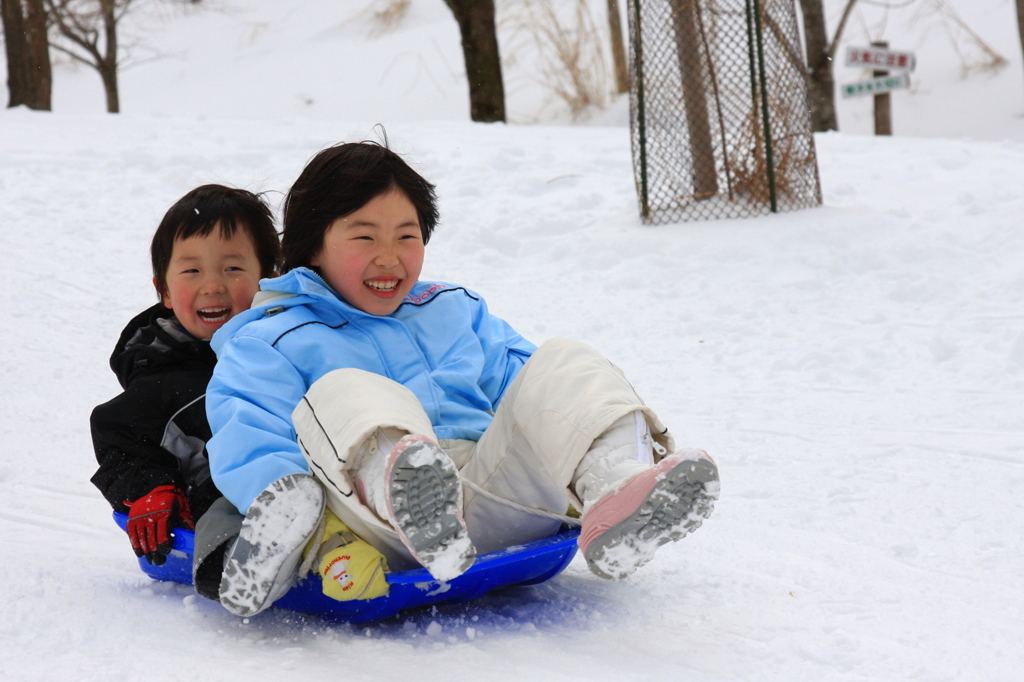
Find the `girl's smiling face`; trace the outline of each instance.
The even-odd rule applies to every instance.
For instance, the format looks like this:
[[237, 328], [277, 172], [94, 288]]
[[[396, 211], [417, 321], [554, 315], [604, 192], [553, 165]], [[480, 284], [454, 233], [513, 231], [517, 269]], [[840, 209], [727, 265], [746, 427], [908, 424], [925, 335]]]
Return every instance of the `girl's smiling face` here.
[[355, 212], [335, 220], [326, 231], [321, 249], [310, 261], [332, 288], [350, 305], [369, 314], [384, 316], [394, 313], [417, 282], [422, 268], [425, 253], [421, 227], [416, 209], [401, 189], [393, 189], [375, 197]]

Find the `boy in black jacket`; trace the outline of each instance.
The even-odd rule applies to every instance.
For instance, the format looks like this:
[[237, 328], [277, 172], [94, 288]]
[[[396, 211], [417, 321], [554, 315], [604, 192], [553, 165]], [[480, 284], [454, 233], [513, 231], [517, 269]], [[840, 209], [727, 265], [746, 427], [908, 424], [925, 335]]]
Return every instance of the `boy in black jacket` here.
[[217, 358], [208, 343], [214, 332], [232, 317], [250, 307], [261, 277], [273, 276], [279, 265], [280, 245], [269, 208], [259, 195], [218, 185], [204, 185], [188, 193], [168, 210], [153, 237], [151, 252], [155, 286], [161, 302], [134, 317], [122, 333], [109, 362], [125, 392], [94, 409], [91, 418], [92, 437], [99, 468], [91, 480], [115, 509], [128, 514], [128, 535], [136, 555], [161, 566], [172, 545], [170, 530], [176, 526], [191, 528], [215, 503], [237, 513], [222, 497], [211, 479], [205, 446], [212, 434], [206, 418], [204, 395]]

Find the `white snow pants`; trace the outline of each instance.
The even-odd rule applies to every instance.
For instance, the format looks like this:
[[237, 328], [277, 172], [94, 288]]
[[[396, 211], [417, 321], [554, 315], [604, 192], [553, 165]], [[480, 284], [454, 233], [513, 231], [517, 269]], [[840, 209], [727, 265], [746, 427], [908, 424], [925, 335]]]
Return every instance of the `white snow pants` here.
[[[640, 399], [619, 368], [582, 342], [555, 338], [542, 344], [530, 358], [503, 396], [492, 422], [479, 441], [438, 440], [460, 470], [463, 486], [463, 511], [471, 539], [480, 554], [548, 536], [557, 531], [562, 521], [521, 508], [524, 507], [564, 515], [571, 503], [580, 506], [569, 486], [577, 467], [595, 439], [618, 419], [636, 410], [644, 413], [654, 439], [669, 452], [675, 451], [672, 437], [656, 415]], [[332, 371], [313, 384], [292, 415], [297, 438], [312, 471], [326, 486], [328, 506], [357, 534], [384, 553], [393, 571], [417, 566], [393, 529], [358, 500], [350, 469], [365, 441], [375, 437], [376, 429], [390, 427], [436, 439], [430, 420], [412, 391], [383, 376], [356, 369], [341, 369]]]

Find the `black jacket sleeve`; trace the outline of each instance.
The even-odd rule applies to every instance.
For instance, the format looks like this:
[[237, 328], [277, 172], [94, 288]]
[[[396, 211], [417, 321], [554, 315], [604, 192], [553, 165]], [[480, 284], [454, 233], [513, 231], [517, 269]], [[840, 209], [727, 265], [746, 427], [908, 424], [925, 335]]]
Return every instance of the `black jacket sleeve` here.
[[161, 446], [165, 426], [171, 415], [163, 398], [162, 377], [154, 376], [138, 380], [116, 398], [95, 408], [90, 419], [93, 444], [99, 468], [91, 479], [115, 510], [128, 512], [125, 502], [135, 501], [160, 485], [174, 485], [183, 489], [183, 481], [177, 458]]

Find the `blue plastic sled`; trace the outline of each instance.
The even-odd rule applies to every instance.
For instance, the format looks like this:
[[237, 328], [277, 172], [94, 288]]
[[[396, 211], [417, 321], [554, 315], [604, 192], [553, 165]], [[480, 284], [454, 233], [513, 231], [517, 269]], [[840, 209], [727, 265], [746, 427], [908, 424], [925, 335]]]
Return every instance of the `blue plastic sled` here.
[[[423, 568], [386, 574], [390, 592], [386, 596], [371, 600], [340, 602], [323, 595], [318, 579], [310, 579], [300, 582], [275, 603], [276, 607], [312, 614], [330, 620], [364, 623], [387, 618], [404, 609], [443, 603], [454, 603], [476, 599], [492, 589], [515, 585], [527, 585], [541, 583], [555, 576], [565, 569], [575, 556], [579, 529], [571, 529], [543, 539], [478, 556], [472, 567], [458, 578], [448, 582], [438, 582]], [[179, 528], [174, 530], [174, 547], [163, 566], [150, 565], [144, 558], [139, 558], [139, 565], [146, 574], [158, 580], [192, 585], [192, 557], [194, 549], [194, 531]], [[127, 515], [114, 511], [114, 521], [125, 531], [127, 523]]]

